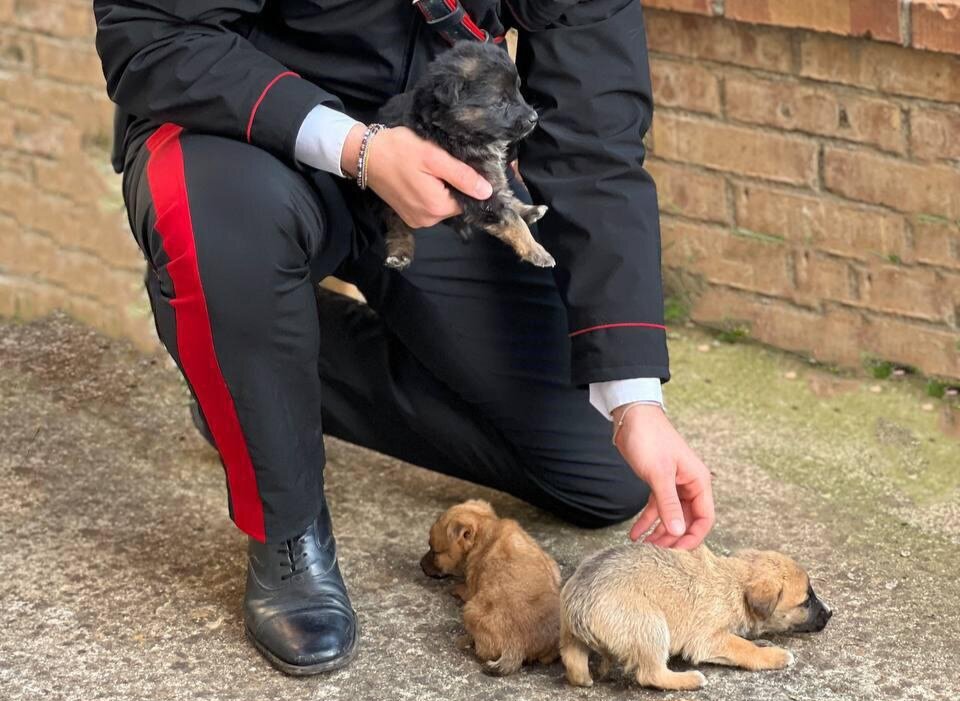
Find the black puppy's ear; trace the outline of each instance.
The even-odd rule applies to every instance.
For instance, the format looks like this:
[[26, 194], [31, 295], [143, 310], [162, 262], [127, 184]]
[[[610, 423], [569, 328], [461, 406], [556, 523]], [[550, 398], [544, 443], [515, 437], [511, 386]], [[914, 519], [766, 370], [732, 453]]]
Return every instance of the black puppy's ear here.
[[755, 578], [749, 581], [745, 587], [744, 596], [747, 609], [753, 616], [760, 620], [767, 620], [773, 613], [780, 601], [783, 593], [782, 584], [776, 579], [768, 577], [764, 578]]
[[460, 93], [462, 86], [461, 80], [457, 77], [452, 75], [444, 75], [437, 83], [434, 90], [435, 97], [438, 102], [446, 106], [451, 106], [455, 104], [459, 101]]

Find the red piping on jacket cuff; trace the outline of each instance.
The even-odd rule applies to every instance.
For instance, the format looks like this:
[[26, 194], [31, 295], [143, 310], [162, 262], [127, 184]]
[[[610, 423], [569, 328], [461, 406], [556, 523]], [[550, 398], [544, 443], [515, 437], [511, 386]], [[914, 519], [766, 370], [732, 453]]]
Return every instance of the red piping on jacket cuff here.
[[590, 332], [607, 329], [631, 327], [648, 328], [658, 329], [666, 331], [666, 326], [662, 324], [658, 324], [645, 322], [623, 322], [619, 323], [615, 323], [598, 325], [578, 330], [570, 333], [569, 338]]
[[246, 132], [246, 140], [249, 144], [251, 141], [252, 128], [257, 111], [267, 94], [276, 83], [282, 78], [290, 76], [300, 78], [299, 74], [292, 71], [284, 71], [279, 74], [270, 81], [266, 86], [253, 106], [249, 117]]

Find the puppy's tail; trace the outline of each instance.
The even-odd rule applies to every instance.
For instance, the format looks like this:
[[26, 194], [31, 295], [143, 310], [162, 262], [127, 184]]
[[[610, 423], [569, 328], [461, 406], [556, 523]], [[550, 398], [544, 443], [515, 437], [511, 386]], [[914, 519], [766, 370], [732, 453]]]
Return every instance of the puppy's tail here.
[[523, 652], [516, 649], [509, 649], [504, 651], [498, 659], [485, 662], [485, 673], [495, 676], [505, 676], [513, 673], [519, 670], [522, 665], [524, 658]]

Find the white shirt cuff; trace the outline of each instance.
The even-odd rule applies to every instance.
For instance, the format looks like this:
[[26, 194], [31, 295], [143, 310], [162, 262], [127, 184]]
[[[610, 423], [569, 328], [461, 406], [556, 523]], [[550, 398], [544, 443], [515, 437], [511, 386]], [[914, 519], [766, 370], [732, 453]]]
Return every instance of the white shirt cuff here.
[[301, 164], [340, 176], [345, 177], [340, 166], [343, 147], [347, 135], [352, 128], [361, 123], [341, 112], [319, 104], [306, 117], [300, 127], [295, 144], [295, 158]]
[[663, 398], [660, 378], [638, 378], [594, 383], [589, 384], [589, 402], [608, 419], [612, 421], [611, 413], [615, 408], [628, 403], [642, 402], [663, 406]]

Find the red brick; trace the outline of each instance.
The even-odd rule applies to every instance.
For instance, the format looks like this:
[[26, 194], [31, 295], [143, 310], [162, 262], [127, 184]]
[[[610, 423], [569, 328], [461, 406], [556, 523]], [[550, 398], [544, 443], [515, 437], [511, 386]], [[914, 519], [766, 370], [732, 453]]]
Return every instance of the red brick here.
[[912, 0], [910, 8], [911, 14], [911, 44], [914, 48], [960, 54], [960, 2], [956, 0]]
[[942, 293], [942, 282], [935, 271], [881, 264], [874, 265], [860, 276], [860, 291], [862, 304], [871, 309], [909, 317], [938, 322], [945, 322], [952, 314], [952, 306]]
[[737, 227], [784, 237], [793, 244], [811, 247], [832, 254], [866, 261], [894, 256], [903, 261], [909, 261], [910, 253], [906, 224], [902, 216], [850, 203], [842, 203], [821, 196], [803, 195], [752, 184], [748, 185], [737, 184], [733, 187]]
[[77, 125], [70, 121], [52, 118], [20, 110], [11, 109], [0, 113], [0, 147], [11, 147], [19, 151], [47, 157], [57, 157], [80, 149], [80, 133]]
[[91, 42], [75, 43], [68, 43], [58, 39], [53, 39], [39, 35], [34, 35], [34, 44], [36, 59], [36, 70], [38, 75], [58, 79], [65, 82], [104, 89], [105, 82], [100, 61]]
[[914, 106], [910, 112], [911, 135], [910, 140], [912, 157], [927, 160], [948, 159], [960, 159], [960, 113]]
[[4, 29], [0, 29], [0, 69], [13, 70], [25, 70], [32, 66], [34, 61], [34, 49], [31, 35], [27, 33]]
[[727, 116], [731, 119], [765, 125], [792, 131], [806, 132], [875, 145], [887, 151], [902, 153], [905, 149], [901, 110], [897, 104], [886, 100], [864, 97], [833, 89], [788, 82], [732, 77], [725, 81]]
[[0, 22], [3, 22], [5, 26], [12, 21], [14, 17], [14, 8], [15, 0], [0, 0]]
[[658, 11], [649, 11], [646, 16], [646, 25], [648, 45], [651, 51], [686, 56], [693, 58], [734, 64], [781, 72], [789, 72], [792, 64], [792, 43], [789, 31], [769, 28], [759, 28], [733, 22], [687, 14]]
[[942, 165], [919, 165], [867, 152], [828, 147], [824, 150], [824, 183], [827, 189], [854, 200], [887, 206], [903, 212], [932, 214], [960, 220], [960, 170]]
[[960, 269], [960, 223], [952, 222], [921, 217], [917, 217], [912, 221], [915, 252], [918, 261], [932, 265], [956, 269]]
[[15, 233], [16, 239], [11, 241], [0, 237], [0, 248], [17, 251], [16, 255], [4, 261], [4, 268], [11, 273], [51, 282], [62, 288], [78, 294], [88, 295], [104, 302], [129, 299], [139, 286], [140, 282], [135, 275], [128, 272], [115, 270], [90, 253], [64, 248], [54, 240], [34, 233], [20, 231]]
[[734, 235], [722, 228], [682, 221], [671, 217], [664, 217], [662, 224], [664, 266], [677, 267], [700, 275], [709, 282], [775, 296], [787, 296], [793, 293], [793, 279], [790, 270], [789, 252], [782, 242], [761, 240], [751, 237]]
[[706, 15], [713, 15], [713, 0], [642, 0], [642, 5], [647, 8], [651, 8]]
[[848, 261], [817, 254], [810, 251], [804, 251], [795, 256], [796, 281], [797, 287], [794, 302], [818, 308], [821, 300], [826, 299], [850, 303], [859, 303], [859, 290], [857, 282], [857, 274]]
[[33, 76], [27, 73], [9, 72], [0, 74], [0, 101], [41, 114], [51, 114], [71, 119], [87, 133], [110, 131], [113, 118], [113, 106], [103, 91], [83, 86], [69, 85]]
[[726, 186], [723, 177], [684, 166], [657, 160], [651, 159], [646, 164], [656, 183], [661, 211], [670, 214], [679, 214], [691, 218], [727, 224], [732, 220], [726, 196]]
[[830, 309], [825, 314], [799, 308], [784, 301], [764, 299], [729, 289], [713, 287], [696, 300], [691, 313], [693, 321], [714, 326], [722, 326], [732, 321], [743, 323], [749, 328], [750, 337], [755, 340], [816, 358], [822, 361], [856, 365], [860, 363], [859, 350], [861, 316], [858, 312], [845, 309]]
[[817, 143], [794, 136], [775, 134], [662, 112], [655, 117], [653, 139], [655, 155], [659, 158], [696, 164], [719, 170], [791, 184], [812, 185], [817, 179]]
[[35, 170], [35, 159], [27, 155], [3, 148], [0, 152], [0, 173], [26, 181], [33, 181]]
[[651, 73], [653, 84], [653, 96], [655, 104], [659, 107], [675, 107], [693, 111], [717, 115], [721, 110], [719, 79], [709, 70], [697, 64], [655, 59], [651, 63]]
[[927, 374], [949, 377], [960, 377], [960, 353], [957, 349], [957, 330], [942, 329], [894, 318], [882, 317], [866, 317], [861, 334], [861, 349], [875, 357], [916, 367]]
[[801, 2], [794, 0], [725, 0], [725, 17], [741, 21], [807, 29], [849, 36], [866, 36], [880, 40], [897, 42], [901, 40], [898, 0], [808, 0]]
[[801, 75], [823, 81], [861, 86], [878, 92], [920, 97], [942, 102], [960, 102], [960, 57], [938, 53], [919, 51], [889, 44], [843, 39], [821, 34], [804, 34], [800, 37], [801, 55]]
[[80, 4], [60, 1], [42, 0], [16, 0], [15, 24], [30, 31], [68, 38], [93, 38], [95, 31], [95, 23], [92, 9], [89, 3]]

